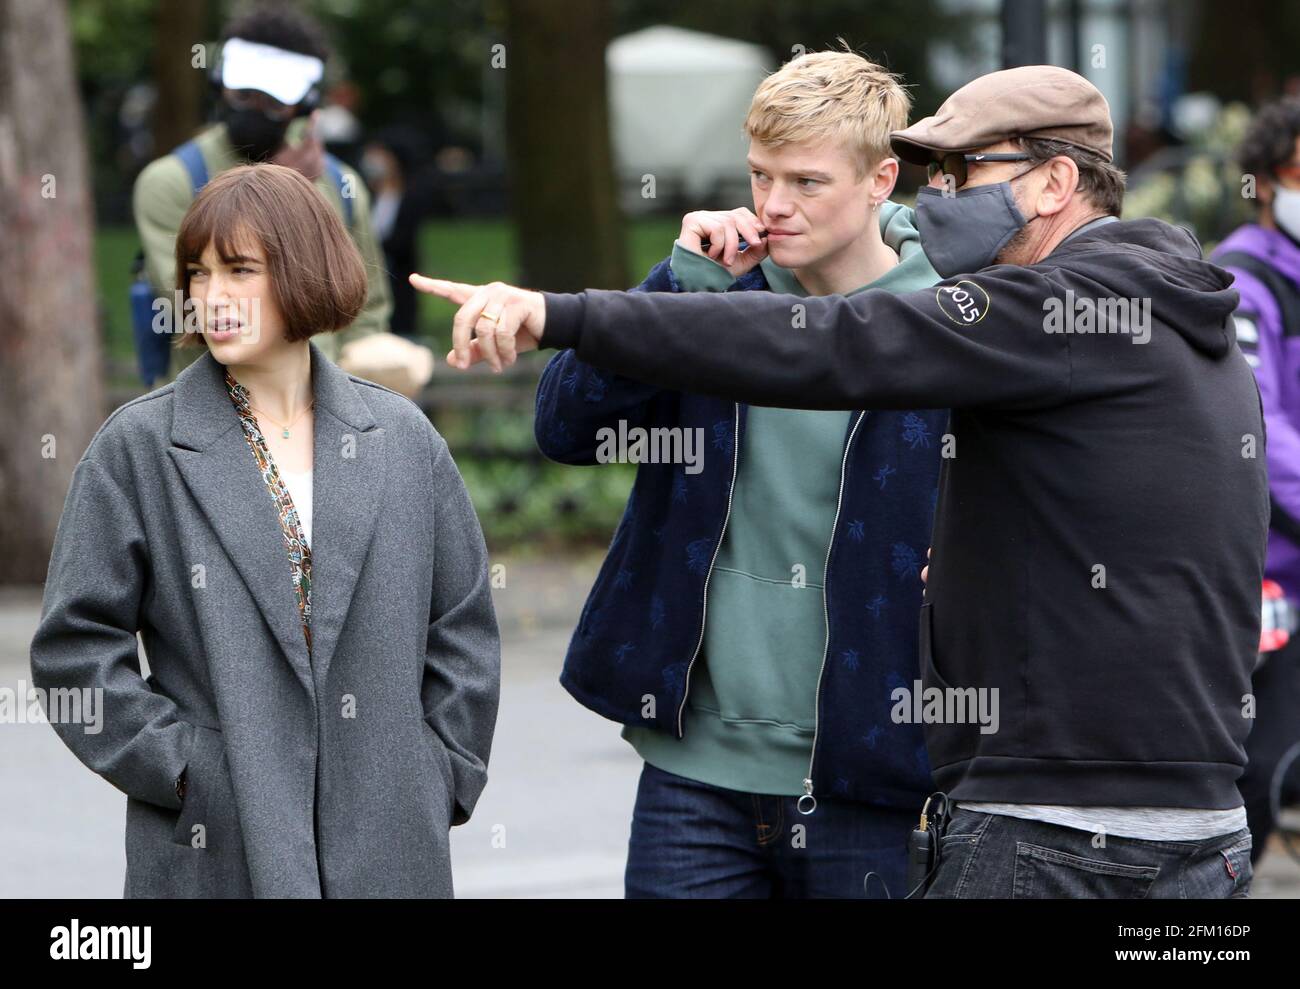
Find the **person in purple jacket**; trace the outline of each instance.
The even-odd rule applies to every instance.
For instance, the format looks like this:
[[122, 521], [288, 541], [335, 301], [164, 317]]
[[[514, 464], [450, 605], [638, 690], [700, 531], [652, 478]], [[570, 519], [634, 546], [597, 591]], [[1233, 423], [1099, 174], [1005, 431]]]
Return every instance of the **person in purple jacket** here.
[[[1244, 176], [1254, 176], [1257, 219], [1235, 230], [1214, 252], [1211, 259], [1233, 273], [1241, 301], [1234, 317], [1238, 342], [1257, 379], [1265, 417], [1271, 517], [1265, 576], [1280, 586], [1293, 611], [1300, 598], [1300, 99], [1289, 98], [1267, 105], [1256, 115], [1237, 152]], [[1264, 654], [1252, 678], [1257, 718], [1247, 742], [1248, 767], [1239, 782], [1253, 839], [1252, 858], [1258, 860], [1276, 823], [1274, 800], [1285, 794], [1284, 779], [1297, 776], [1287, 770], [1300, 751], [1300, 636], [1295, 635], [1279, 650]]]

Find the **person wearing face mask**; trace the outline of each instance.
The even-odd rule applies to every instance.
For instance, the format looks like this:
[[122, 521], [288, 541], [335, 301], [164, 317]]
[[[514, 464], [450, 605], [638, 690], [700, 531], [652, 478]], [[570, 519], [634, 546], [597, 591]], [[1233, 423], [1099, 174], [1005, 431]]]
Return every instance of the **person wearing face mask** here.
[[1105, 97], [1081, 75], [1054, 66], [1029, 66], [984, 75], [956, 91], [933, 115], [891, 135], [894, 154], [931, 167], [931, 182], [916, 201], [922, 247], [944, 281], [920, 291], [805, 298], [770, 293], [551, 293], [414, 278], [415, 285], [459, 304], [449, 364], [502, 366], [533, 347], [570, 348], [586, 364], [655, 385], [765, 406], [818, 409], [951, 407], [952, 448], [942, 463], [929, 573], [919, 623], [920, 683], [913, 689], [877, 682], [897, 702], [892, 717], [922, 722], [935, 781], [954, 810], [937, 840], [939, 858], [912, 891], [939, 898], [1222, 898], [1248, 895], [1251, 839], [1239, 787], [1252, 720], [1248, 698], [1260, 635], [1260, 594], [1269, 511], [1260, 393], [1234, 334], [1232, 276], [1203, 258], [1194, 235], [1156, 219], [1119, 220], [1125, 177], [1112, 163], [1112, 123]]
[[[314, 130], [316, 105], [329, 51], [319, 24], [291, 6], [262, 5], [229, 23], [223, 32], [220, 53], [213, 71], [217, 121], [180, 147], [150, 163], [138, 176], [133, 191], [133, 212], [142, 243], [143, 274], [152, 288], [151, 299], [171, 294], [161, 287], [174, 285], [174, 244], [183, 216], [205, 182], [240, 164], [269, 162], [294, 168], [314, 183], [342, 217], [366, 264], [368, 294], [361, 312], [345, 331], [321, 340], [321, 350], [336, 362], [345, 343], [388, 329], [392, 298], [370, 219], [370, 197], [364, 183], [351, 168], [326, 154]], [[137, 341], [138, 346], [156, 345], [162, 352], [154, 358], [164, 370], [168, 366], [170, 338], [163, 334], [158, 341]], [[365, 374], [364, 368], [349, 367], [353, 372]]]
[[[1221, 243], [1211, 258], [1233, 274], [1241, 300], [1234, 318], [1237, 338], [1259, 384], [1268, 435], [1267, 460], [1272, 511], [1266, 572], [1293, 608], [1300, 599], [1300, 99], [1281, 99], [1261, 109], [1245, 134], [1236, 156], [1244, 174], [1256, 177], [1256, 221], [1242, 226]], [[1280, 649], [1264, 654], [1252, 680], [1257, 705], [1255, 726], [1246, 745], [1249, 762], [1240, 784], [1254, 841], [1253, 856], [1258, 859], [1276, 825], [1275, 803], [1295, 799], [1294, 787], [1285, 783], [1296, 778], [1294, 757], [1300, 740], [1300, 636], [1294, 635]]]

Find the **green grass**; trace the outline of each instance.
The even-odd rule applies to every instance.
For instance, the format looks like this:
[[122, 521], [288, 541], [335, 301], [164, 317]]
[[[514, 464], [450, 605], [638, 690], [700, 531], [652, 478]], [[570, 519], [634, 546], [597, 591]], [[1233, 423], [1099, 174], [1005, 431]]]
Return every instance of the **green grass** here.
[[96, 230], [95, 249], [100, 307], [104, 322], [104, 341], [109, 356], [116, 361], [134, 363], [134, 348], [132, 340], [128, 291], [132, 280], [131, 266], [141, 243], [134, 227], [102, 226]]

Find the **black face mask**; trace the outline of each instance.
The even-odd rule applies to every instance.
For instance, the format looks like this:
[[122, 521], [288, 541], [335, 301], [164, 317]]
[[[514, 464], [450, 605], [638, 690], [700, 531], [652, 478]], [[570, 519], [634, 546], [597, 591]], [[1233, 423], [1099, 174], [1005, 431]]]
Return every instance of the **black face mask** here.
[[238, 154], [252, 162], [265, 161], [283, 145], [289, 122], [271, 120], [256, 109], [236, 110], [223, 102], [220, 117], [226, 125], [230, 141]]
[[954, 196], [929, 186], [919, 189], [916, 202], [916, 225], [925, 255], [936, 272], [943, 278], [974, 272], [995, 264], [1001, 251], [1028, 222], [1017, 206], [1010, 181], [958, 190]]

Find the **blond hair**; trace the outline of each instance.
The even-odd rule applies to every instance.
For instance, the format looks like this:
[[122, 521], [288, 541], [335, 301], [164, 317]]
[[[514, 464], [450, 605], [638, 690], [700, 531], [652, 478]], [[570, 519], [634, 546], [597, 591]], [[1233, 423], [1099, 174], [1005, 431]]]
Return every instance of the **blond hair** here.
[[807, 53], [787, 63], [758, 85], [744, 124], [745, 133], [753, 140], [776, 148], [787, 143], [815, 140], [836, 140], [853, 158], [858, 178], [890, 154], [889, 132], [905, 128], [912, 100], [895, 74], [850, 50]]

